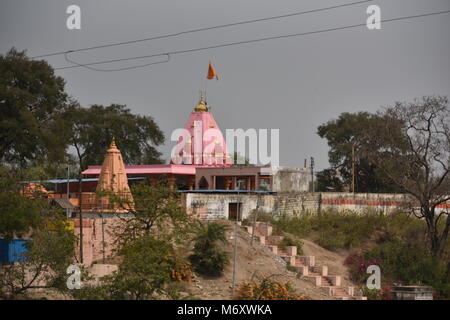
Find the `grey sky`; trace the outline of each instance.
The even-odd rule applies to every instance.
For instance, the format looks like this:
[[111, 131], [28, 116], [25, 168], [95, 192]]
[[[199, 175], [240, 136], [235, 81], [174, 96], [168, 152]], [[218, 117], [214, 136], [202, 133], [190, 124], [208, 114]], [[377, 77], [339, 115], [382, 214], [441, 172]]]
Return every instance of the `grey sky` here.
[[[303, 166], [303, 158], [315, 157], [318, 169], [328, 166], [326, 142], [316, 135], [317, 126], [337, 116], [342, 112], [375, 111], [381, 106], [430, 94], [450, 95], [450, 14], [383, 24], [382, 30], [376, 31], [361, 28], [295, 38], [283, 39], [172, 56], [169, 63], [135, 70], [118, 72], [96, 72], [84, 69], [73, 69], [57, 71], [67, 82], [67, 91], [83, 105], [119, 103], [127, 105], [133, 112], [153, 116], [166, 135], [166, 145], [160, 149], [168, 159], [171, 146], [170, 134], [174, 128], [182, 127], [198, 98], [198, 91], [204, 88], [208, 62], [212, 60], [221, 80], [207, 82], [208, 103], [213, 106], [212, 111], [222, 130], [229, 128], [280, 128], [280, 161], [282, 165]], [[27, 49], [30, 56], [113, 42], [123, 41], [203, 27], [324, 7], [354, 1], [306, 0], [302, 1], [272, 0], [155, 0], [148, 1], [126, 0], [27, 0], [0, 0], [0, 51], [3, 55], [9, 48]], [[85, 62], [143, 55], [174, 50], [179, 50], [282, 34], [303, 32], [366, 22], [366, 4], [336, 10], [194, 34], [186, 36], [75, 54], [73, 58]], [[450, 0], [380, 0], [373, 3], [379, 5], [384, 19], [450, 9]], [[66, 26], [66, 7], [74, 3], [81, 7], [82, 30], [68, 30]], [[115, 68], [134, 65], [147, 61], [133, 61], [125, 63], [100, 66], [104, 68]], [[62, 57], [52, 57], [47, 60], [55, 67], [67, 65]]]

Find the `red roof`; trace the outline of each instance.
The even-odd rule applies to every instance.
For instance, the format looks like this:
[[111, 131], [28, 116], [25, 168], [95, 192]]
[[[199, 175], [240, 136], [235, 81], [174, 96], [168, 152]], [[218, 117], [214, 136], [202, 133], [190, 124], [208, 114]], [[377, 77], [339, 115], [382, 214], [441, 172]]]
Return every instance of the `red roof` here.
[[[160, 174], [170, 174], [195, 175], [197, 165], [186, 165], [164, 164], [160, 165], [126, 165], [125, 170], [127, 175], [137, 175]], [[89, 166], [86, 170], [81, 173], [84, 175], [99, 175], [101, 170], [101, 166]]]

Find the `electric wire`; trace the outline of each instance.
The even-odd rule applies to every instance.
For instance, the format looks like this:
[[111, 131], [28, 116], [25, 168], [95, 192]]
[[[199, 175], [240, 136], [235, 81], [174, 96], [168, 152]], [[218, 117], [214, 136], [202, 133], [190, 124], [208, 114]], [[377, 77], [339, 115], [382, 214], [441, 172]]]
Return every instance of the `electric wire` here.
[[363, 0], [365, 1], [360, 1], [349, 3], [332, 6], [287, 14], [256, 19], [248, 20], [237, 22], [219, 25], [188, 30], [175, 33], [155, 36], [133, 40], [100, 45], [88, 47], [66, 51], [62, 51], [39, 55], [30, 58], [32, 59], [53, 56], [60, 55], [64, 54], [68, 52], [78, 52], [111, 47], [131, 44], [166, 38], [175, 37], [182, 35], [217, 29], [230, 27], [272, 20], [286, 18], [301, 15], [337, 9], [339, 8], [352, 6], [370, 2], [375, 0]]
[[[366, 22], [365, 23], [357, 24], [311, 31], [301, 33], [287, 34], [248, 40], [220, 44], [196, 48], [158, 53], [140, 56], [107, 60], [85, 63], [76, 62], [72, 60], [68, 60], [68, 54], [73, 52], [71, 50], [64, 53], [67, 61], [77, 65], [58, 67], [53, 70], [60, 70], [84, 67], [88, 67], [93, 65], [97, 65], [110, 63], [152, 58], [163, 56], [167, 56], [168, 58], [172, 55], [196, 52], [220, 48], [255, 43], [265, 41], [295, 37], [318, 34], [361, 27], [366, 26]], [[449, 10], [441, 11], [415, 15], [386, 19], [381, 19], [380, 22], [385, 23], [426, 17], [450, 13], [450, 9]], [[147, 65], [156, 64], [156, 63], [145, 64], [145, 65], [120, 68], [120, 70], [124, 70], [142, 67]], [[114, 70], [104, 70], [98, 69], [97, 71], [116, 71]], [[160, 63], [164, 63], [169, 61], [157, 62]]]

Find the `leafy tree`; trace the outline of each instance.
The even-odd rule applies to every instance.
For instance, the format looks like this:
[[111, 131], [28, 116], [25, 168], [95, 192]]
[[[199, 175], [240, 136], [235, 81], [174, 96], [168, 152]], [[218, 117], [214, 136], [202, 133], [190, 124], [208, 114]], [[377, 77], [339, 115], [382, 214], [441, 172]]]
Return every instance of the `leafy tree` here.
[[75, 298], [86, 299], [153, 299], [164, 296], [172, 299], [175, 290], [170, 286], [173, 272], [188, 265], [183, 256], [187, 249], [187, 238], [190, 232], [191, 224], [190, 218], [182, 207], [178, 194], [164, 185], [153, 187], [143, 183], [132, 186], [133, 202], [127, 196], [110, 194], [106, 191], [98, 193], [102, 196], [109, 196], [114, 208], [128, 211], [128, 215], [121, 213], [121, 222], [114, 227], [113, 233], [116, 245], [116, 253], [120, 260], [118, 271], [109, 276], [102, 278], [99, 286], [87, 286], [81, 290], [72, 292]]
[[131, 190], [133, 197], [132, 202], [127, 196], [119, 195], [109, 194], [110, 200], [117, 209], [125, 210], [129, 213], [129, 217], [124, 217], [114, 230], [115, 240], [119, 248], [129, 242], [144, 236], [153, 235], [168, 239], [168, 241], [175, 241], [179, 243], [188, 236], [189, 231], [191, 227], [191, 219], [184, 208], [182, 207], [179, 194], [165, 185], [161, 184], [153, 186], [143, 183], [132, 185]]
[[88, 164], [101, 164], [106, 150], [114, 137], [121, 151], [125, 163], [134, 164], [142, 164], [161, 163], [160, 154], [155, 148], [164, 142], [164, 136], [158, 126], [150, 116], [140, 116], [131, 113], [130, 109], [123, 105], [113, 104], [109, 106], [93, 105], [88, 108], [83, 108], [73, 101], [64, 114], [65, 122], [70, 132], [68, 143], [75, 148], [77, 158], [81, 170], [84, 170]]
[[[352, 182], [352, 145], [355, 149], [356, 170], [355, 168], [355, 188], [357, 192], [394, 192], [398, 190], [383, 173], [360, 152], [364, 134], [369, 128], [383, 120], [377, 115], [370, 114], [366, 112], [360, 112], [355, 114], [347, 113], [342, 113], [338, 119], [330, 121], [318, 127], [318, 135], [322, 138], [327, 139], [330, 148], [329, 153], [329, 161], [332, 167], [328, 170], [321, 172], [318, 176], [319, 190], [326, 191], [330, 188], [338, 188], [340, 192], [344, 186], [350, 186]], [[336, 174], [336, 171], [340, 173], [339, 178]]]
[[[28, 250], [25, 254], [26, 262], [0, 265], [0, 296], [11, 298], [24, 294], [31, 288], [55, 288], [64, 292], [66, 277], [66, 268], [73, 262], [75, 244], [76, 240], [72, 231], [66, 229], [66, 219], [64, 214], [61, 210], [51, 206], [44, 194], [39, 191], [25, 195], [21, 193], [22, 185], [18, 182], [25, 177], [31, 179], [40, 177], [42, 173], [35, 168], [16, 170], [9, 168], [0, 168], [0, 236], [8, 240], [24, 237], [31, 238], [27, 245]], [[53, 226], [52, 230], [48, 229], [49, 223]]]
[[228, 262], [228, 254], [219, 247], [219, 243], [225, 244], [228, 242], [226, 238], [226, 226], [216, 223], [204, 223], [200, 221], [197, 221], [196, 229], [194, 239], [194, 246], [192, 255], [189, 257], [195, 270], [199, 273], [208, 276], [219, 276], [222, 274], [225, 267]]
[[121, 253], [123, 260], [119, 266], [119, 270], [110, 277], [106, 279], [110, 299], [127, 299], [138, 300], [155, 298], [155, 294], [165, 294], [166, 285], [170, 282], [170, 271], [175, 267], [172, 258], [174, 249], [171, 243], [167, 241], [157, 239], [149, 234], [132, 241], [122, 248]]
[[66, 271], [67, 267], [72, 264], [76, 239], [72, 231], [64, 229], [64, 225], [58, 217], [59, 221], [55, 220], [49, 220], [57, 229], [53, 231], [48, 231], [45, 224], [33, 231], [32, 240], [27, 244], [28, 250], [24, 255], [25, 261], [23, 262], [11, 264], [5, 264], [0, 267], [0, 291], [3, 293], [4, 297], [13, 298], [26, 293], [29, 289], [40, 288], [54, 288], [62, 292], [67, 291], [66, 284], [67, 276]]
[[434, 256], [441, 257], [445, 251], [450, 227], [450, 213], [448, 209], [437, 210], [438, 206], [450, 200], [450, 110], [447, 97], [435, 96], [428, 96], [410, 103], [397, 103], [391, 107], [387, 108], [378, 115], [382, 120], [371, 126], [364, 135], [364, 144], [363, 153], [373, 163], [402, 190], [412, 196], [416, 202], [412, 204], [412, 212], [417, 218], [426, 220], [430, 249]]
[[344, 187], [344, 182], [337, 176], [336, 171], [336, 170], [332, 168], [328, 168], [321, 171], [316, 174], [316, 176], [317, 190], [320, 191], [325, 192], [330, 191], [339, 192], [343, 191]]
[[0, 122], [0, 161], [24, 167], [31, 162], [47, 159], [51, 161], [59, 161], [63, 159], [65, 153], [66, 143], [62, 123], [59, 119], [66, 105], [67, 95], [64, 90], [65, 82], [61, 77], [55, 76], [52, 68], [47, 62], [31, 60], [27, 57], [25, 51], [20, 52], [13, 48], [4, 55], [0, 55], [0, 108], [2, 115]]
[[37, 191], [32, 199], [21, 194], [22, 186], [18, 181], [22, 176], [35, 177], [35, 174], [26, 173], [22, 170], [14, 170], [4, 167], [0, 169], [0, 235], [8, 239], [21, 236], [30, 232], [32, 228], [36, 228], [43, 222], [42, 211], [48, 204]]

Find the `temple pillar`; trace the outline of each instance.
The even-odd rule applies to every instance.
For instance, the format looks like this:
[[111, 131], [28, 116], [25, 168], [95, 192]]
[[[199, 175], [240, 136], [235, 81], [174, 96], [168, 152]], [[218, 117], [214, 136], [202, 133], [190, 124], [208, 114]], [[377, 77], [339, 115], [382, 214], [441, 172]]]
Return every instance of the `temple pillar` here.
[[232, 178], [230, 177], [225, 177], [224, 180], [225, 190], [230, 190], [230, 189], [232, 182]]
[[188, 189], [190, 190], [194, 190], [195, 184], [195, 176], [188, 176], [187, 181]]
[[168, 186], [170, 190], [174, 190], [176, 185], [175, 186], [176, 179], [175, 175], [171, 174], [167, 176], [167, 178]]

